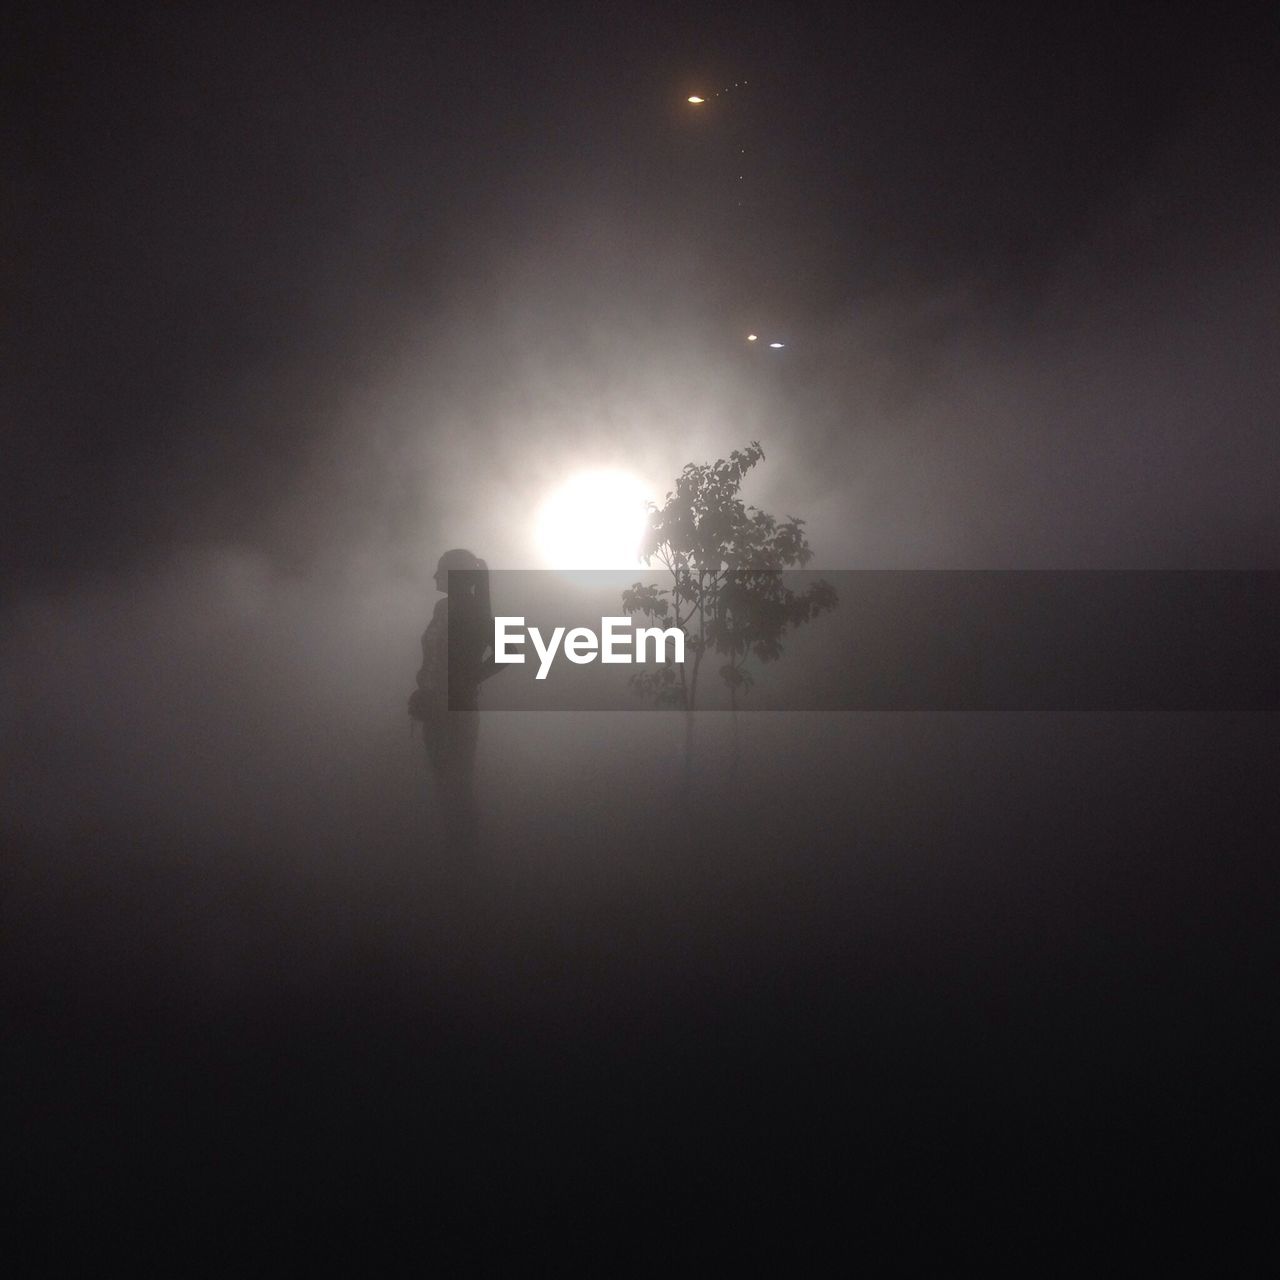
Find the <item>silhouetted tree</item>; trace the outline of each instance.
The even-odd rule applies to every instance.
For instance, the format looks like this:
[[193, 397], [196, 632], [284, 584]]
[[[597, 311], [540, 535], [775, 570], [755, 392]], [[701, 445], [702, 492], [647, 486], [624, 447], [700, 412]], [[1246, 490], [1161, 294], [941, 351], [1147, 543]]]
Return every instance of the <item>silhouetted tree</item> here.
[[837, 593], [822, 580], [797, 593], [784, 585], [781, 570], [804, 565], [812, 558], [800, 518], [792, 516], [781, 522], [756, 507], [745, 505], [739, 495], [744, 475], [765, 458], [760, 443], [754, 442], [711, 464], [687, 464], [661, 506], [650, 504], [642, 552], [647, 565], [656, 561], [672, 575], [670, 588], [637, 582], [622, 594], [622, 606], [629, 615], [640, 614], [665, 627], [678, 626], [686, 635], [684, 665], [669, 665], [637, 673], [630, 681], [636, 692], [660, 705], [686, 710], [686, 765], [691, 747], [692, 713], [696, 708], [701, 667], [708, 652], [724, 659], [718, 671], [729, 690], [731, 708], [736, 712], [739, 695], [754, 683], [746, 664], [750, 656], [765, 664], [780, 658], [785, 632], [834, 607]]

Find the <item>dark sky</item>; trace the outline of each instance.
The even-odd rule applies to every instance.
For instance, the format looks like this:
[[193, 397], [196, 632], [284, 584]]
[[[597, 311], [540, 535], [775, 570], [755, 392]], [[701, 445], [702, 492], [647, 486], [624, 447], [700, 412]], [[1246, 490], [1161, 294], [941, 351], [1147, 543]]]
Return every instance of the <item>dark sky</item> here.
[[[1011, 411], [1036, 437], [1029, 493], [1007, 530], [1054, 489], [1074, 422], [1051, 426], [1064, 369], [1042, 376], [1084, 337], [1089, 362], [1157, 308], [1176, 339], [1196, 334], [1198, 296], [1220, 320], [1224, 305], [1270, 350], [1275, 318], [1249, 286], [1268, 261], [1277, 187], [1273, 105], [1263, 88], [1275, 54], [1274, 26], [1204, 5], [1044, 6], [897, 4], [798, 10], [786, 5], [555, 10], [419, 6], [43, 6], [22, 16], [5, 44], [8, 440], [3, 499], [6, 578], [34, 583], [151, 558], [177, 542], [243, 541], [304, 565], [326, 538], [386, 537], [442, 501], [385, 408], [411, 382], [461, 410], [458, 441], [513, 458], [525, 394], [520, 368], [553, 386], [583, 371], [615, 384], [639, 363], [677, 366], [692, 332], [700, 345], [688, 373], [776, 407], [803, 480], [829, 473], [823, 454], [856, 434], [848, 470], [917, 471], [933, 450], [961, 447], [971, 481], [950, 502], [984, 502], [1003, 479], [978, 458], [1009, 443], [980, 413], [958, 425], [911, 411], [909, 429], [883, 425], [948, 362], [968, 386], [1031, 384]], [[740, 333], [763, 320], [787, 331], [796, 368], [764, 390], [738, 375]], [[884, 542], [828, 536], [827, 555], [853, 563], [890, 559], [904, 539], [896, 525]], [[1243, 409], [1224, 429], [1258, 444], [1260, 410], [1273, 428], [1275, 399]], [[438, 405], [422, 396], [413, 439], [445, 434]], [[1239, 387], [1241, 371], [1213, 362], [1188, 380]], [[694, 117], [682, 98], [745, 80]], [[977, 561], [1010, 552], [969, 532]], [[1124, 354], [1102, 397], [1123, 402]], [[510, 327], [518, 313], [526, 344], [513, 360]], [[712, 428], [708, 450], [741, 442]], [[1233, 554], [1257, 559], [1256, 530]], [[897, 505], [924, 501], [908, 484]]]

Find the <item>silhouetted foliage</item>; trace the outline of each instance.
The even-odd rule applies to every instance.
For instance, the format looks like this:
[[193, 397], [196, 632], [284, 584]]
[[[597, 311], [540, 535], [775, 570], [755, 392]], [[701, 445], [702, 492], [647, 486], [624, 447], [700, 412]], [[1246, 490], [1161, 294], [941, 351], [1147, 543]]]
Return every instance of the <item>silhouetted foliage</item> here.
[[803, 519], [789, 515], [784, 522], [742, 501], [739, 495], [744, 475], [765, 458], [760, 443], [754, 442], [713, 463], [686, 465], [662, 506], [651, 504], [642, 550], [646, 563], [658, 562], [673, 576], [670, 589], [637, 582], [621, 596], [627, 614], [641, 614], [664, 627], [679, 626], [686, 635], [686, 663], [678, 668], [670, 665], [638, 673], [630, 681], [638, 693], [659, 705], [695, 710], [702, 659], [711, 652], [725, 659], [718, 672], [730, 690], [731, 704], [736, 707], [738, 693], [754, 683], [746, 664], [750, 656], [765, 664], [780, 658], [785, 631], [835, 607], [835, 589], [821, 580], [799, 594], [784, 585], [781, 570], [806, 565], [812, 554], [803, 533]]

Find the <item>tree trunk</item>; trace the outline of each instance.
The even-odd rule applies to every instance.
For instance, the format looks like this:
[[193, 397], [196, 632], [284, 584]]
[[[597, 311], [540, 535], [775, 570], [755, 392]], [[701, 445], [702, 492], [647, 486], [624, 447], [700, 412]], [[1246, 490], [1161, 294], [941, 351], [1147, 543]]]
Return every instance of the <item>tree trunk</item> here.
[[685, 714], [684, 756], [683, 781], [683, 795], [687, 806], [691, 806], [692, 798], [693, 766], [693, 748], [694, 714], [692, 708], [686, 707]]
[[740, 755], [739, 725], [736, 686], [731, 683], [729, 687], [730, 699], [731, 727], [731, 752], [729, 778], [731, 783], [736, 782]]

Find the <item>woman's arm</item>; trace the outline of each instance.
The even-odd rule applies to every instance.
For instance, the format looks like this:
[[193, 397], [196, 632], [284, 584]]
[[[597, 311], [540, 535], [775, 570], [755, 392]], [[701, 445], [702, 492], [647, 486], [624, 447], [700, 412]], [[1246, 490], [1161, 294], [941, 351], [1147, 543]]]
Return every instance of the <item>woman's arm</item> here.
[[482, 682], [487, 679], [505, 669], [507, 664], [497, 664], [496, 659], [496, 654], [491, 644], [485, 650], [486, 656], [482, 657], [477, 674], [477, 681]]

